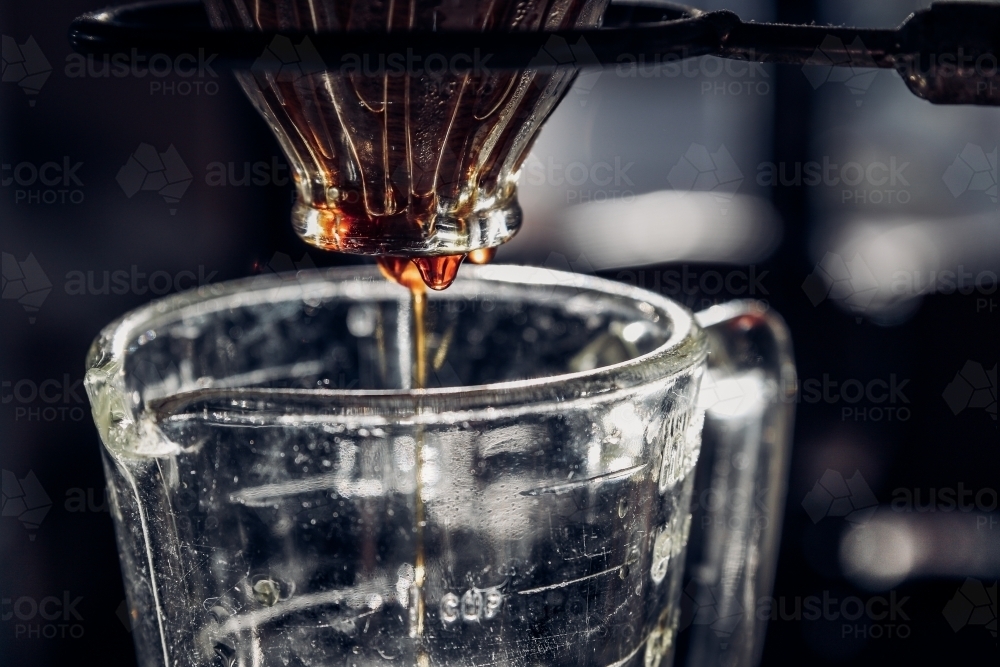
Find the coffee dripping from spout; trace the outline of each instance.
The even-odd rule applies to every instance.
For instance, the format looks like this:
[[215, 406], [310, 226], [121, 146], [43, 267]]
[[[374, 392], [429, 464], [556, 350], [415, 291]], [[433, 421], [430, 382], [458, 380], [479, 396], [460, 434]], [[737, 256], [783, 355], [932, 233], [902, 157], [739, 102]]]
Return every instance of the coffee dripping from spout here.
[[[302, 239], [325, 250], [377, 256], [384, 273], [398, 282], [410, 284], [416, 275], [431, 289], [444, 289], [453, 281], [462, 260], [489, 261], [496, 247], [513, 237], [522, 222], [516, 195], [517, 173], [540, 127], [568, 89], [578, 70], [571, 64], [542, 71], [479, 68], [451, 70], [445, 58], [406, 59], [404, 54], [388, 54], [378, 62], [346, 57], [339, 63], [323, 63], [306, 38], [299, 44], [276, 38], [265, 55], [294, 65], [238, 72], [240, 83], [274, 131], [291, 164], [298, 192], [291, 219]], [[609, 0], [205, 0], [212, 27], [311, 33], [330, 31], [534, 31], [597, 26]]]

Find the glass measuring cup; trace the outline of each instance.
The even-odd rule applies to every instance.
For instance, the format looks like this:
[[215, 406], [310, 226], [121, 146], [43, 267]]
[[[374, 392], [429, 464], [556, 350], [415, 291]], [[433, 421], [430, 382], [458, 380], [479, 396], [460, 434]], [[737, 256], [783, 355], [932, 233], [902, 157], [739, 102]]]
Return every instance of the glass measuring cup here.
[[[101, 438], [136, 646], [142, 665], [458, 665], [670, 665], [684, 585], [710, 586], [724, 604], [769, 590], [782, 496], [789, 404], [776, 399], [793, 374], [780, 321], [743, 303], [693, 315], [665, 297], [607, 281], [528, 267], [470, 267], [448, 291], [430, 295], [426, 311], [428, 378], [426, 389], [413, 389], [412, 316], [407, 291], [383, 281], [374, 270], [335, 270], [247, 279], [170, 297], [132, 312], [105, 329], [90, 351], [86, 384]], [[769, 527], [740, 532], [694, 515], [699, 542], [695, 580], [683, 580], [694, 487], [743, 489], [767, 485], [764, 503], [724, 508], [727, 513], [771, 513]], [[761, 626], [747, 613], [721, 650], [743, 662], [753, 659]], [[742, 461], [737, 475], [716, 462], [708, 475], [695, 474], [703, 433], [719, 441], [724, 460]], [[692, 648], [719, 649], [715, 635], [692, 634]]]

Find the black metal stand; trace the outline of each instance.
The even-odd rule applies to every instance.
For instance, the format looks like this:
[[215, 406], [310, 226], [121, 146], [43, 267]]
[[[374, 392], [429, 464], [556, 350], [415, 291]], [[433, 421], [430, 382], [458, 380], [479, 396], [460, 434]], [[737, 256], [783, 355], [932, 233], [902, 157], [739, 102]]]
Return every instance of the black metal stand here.
[[763, 62], [860, 68], [896, 68], [913, 93], [936, 104], [1000, 105], [1000, 4], [973, 2], [934, 3], [930, 8], [913, 13], [898, 29], [870, 29], [743, 22], [731, 11], [708, 12], [654, 0], [611, 4], [606, 11], [602, 28], [543, 32], [334, 32], [312, 33], [212, 29], [200, 0], [176, 0], [138, 3], [87, 14], [76, 19], [70, 27], [69, 40], [78, 52], [97, 54], [179, 55], [200, 50], [218, 55], [218, 62], [236, 69], [280, 68], [281, 63], [260, 58], [268, 46], [279, 36], [301, 44], [305, 39], [320, 60], [314, 71], [338, 71], [365, 63], [364, 73], [376, 73], [395, 57], [425, 62], [431, 56], [443, 58], [453, 70], [545, 68], [570, 65], [579, 67], [620, 65], [628, 62], [682, 59], [706, 55]]

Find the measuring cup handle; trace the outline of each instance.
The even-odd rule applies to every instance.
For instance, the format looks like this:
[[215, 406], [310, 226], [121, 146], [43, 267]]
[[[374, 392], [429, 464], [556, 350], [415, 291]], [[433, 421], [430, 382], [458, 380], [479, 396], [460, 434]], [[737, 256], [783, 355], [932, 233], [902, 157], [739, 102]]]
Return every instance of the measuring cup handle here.
[[697, 467], [692, 505], [692, 526], [685, 567], [687, 581], [682, 598], [677, 664], [689, 667], [752, 667], [760, 661], [767, 622], [756, 615], [758, 603], [771, 594], [777, 561], [797, 385], [791, 342], [785, 323], [778, 314], [753, 300], [717, 305], [695, 314], [696, 320], [708, 336], [710, 353], [698, 400], [706, 410], [702, 449]]

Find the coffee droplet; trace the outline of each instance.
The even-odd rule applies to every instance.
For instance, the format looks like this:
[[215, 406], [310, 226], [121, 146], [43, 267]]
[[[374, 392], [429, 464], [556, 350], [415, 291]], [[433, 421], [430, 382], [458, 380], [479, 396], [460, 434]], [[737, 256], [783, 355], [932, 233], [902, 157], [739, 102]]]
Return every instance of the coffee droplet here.
[[443, 290], [450, 286], [455, 279], [460, 265], [465, 258], [463, 254], [426, 257], [414, 257], [412, 261], [418, 269], [425, 284], [433, 290]]
[[425, 286], [438, 291], [443, 290], [450, 286], [455, 279], [460, 265], [465, 257], [463, 254], [426, 257], [381, 256], [377, 258], [378, 266], [385, 277], [415, 292], [421, 293], [425, 291]]
[[408, 257], [390, 256], [379, 256], [377, 260], [378, 266], [384, 277], [405, 287], [412, 292], [423, 293], [425, 289], [425, 283], [418, 268]]

